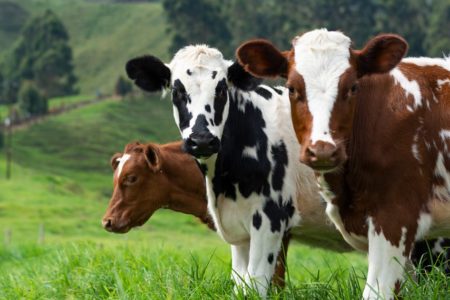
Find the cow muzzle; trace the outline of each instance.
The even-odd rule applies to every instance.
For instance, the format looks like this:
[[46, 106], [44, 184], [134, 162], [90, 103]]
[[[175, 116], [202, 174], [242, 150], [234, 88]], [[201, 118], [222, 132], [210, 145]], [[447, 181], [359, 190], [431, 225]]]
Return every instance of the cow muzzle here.
[[328, 142], [319, 141], [314, 144], [306, 147], [301, 156], [301, 161], [309, 166], [315, 170], [324, 172], [331, 171], [338, 167], [342, 161], [338, 147]]
[[184, 140], [184, 144], [183, 146], [185, 151], [195, 157], [200, 159], [203, 158], [208, 158], [214, 154], [218, 153], [220, 149], [220, 140], [216, 137], [209, 133], [206, 134], [196, 135], [193, 134], [188, 138]]

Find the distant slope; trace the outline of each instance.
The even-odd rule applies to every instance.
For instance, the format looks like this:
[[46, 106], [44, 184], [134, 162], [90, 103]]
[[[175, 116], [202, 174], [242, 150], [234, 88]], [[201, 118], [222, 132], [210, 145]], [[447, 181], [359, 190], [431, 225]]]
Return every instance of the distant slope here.
[[15, 2], [10, 0], [0, 0], [0, 53], [10, 48], [19, 34], [22, 27], [28, 18], [29, 14], [23, 7], [19, 5]]
[[110, 93], [117, 78], [120, 74], [124, 74], [124, 66], [127, 60], [135, 56], [150, 53], [166, 58], [171, 57], [167, 51], [170, 39], [166, 32], [166, 25], [162, 6], [159, 2], [149, 3], [127, 3], [93, 2], [82, 0], [67, 1], [63, 0], [15, 0], [15, 3], [22, 5], [30, 14], [37, 14], [49, 8], [53, 10], [63, 21], [68, 29], [74, 54], [76, 74], [79, 79], [80, 92], [86, 94], [95, 94], [97, 90], [106, 93]]
[[15, 161], [23, 166], [58, 174], [64, 174], [72, 176], [72, 173], [93, 174], [111, 174], [109, 160], [113, 153], [122, 151], [126, 143], [136, 140], [165, 142], [179, 139], [179, 133], [175, 126], [171, 112], [171, 102], [167, 99], [162, 99], [158, 96], [146, 96], [135, 100], [121, 101], [110, 100], [71, 111], [65, 114], [50, 118], [25, 130], [14, 133], [14, 153]]

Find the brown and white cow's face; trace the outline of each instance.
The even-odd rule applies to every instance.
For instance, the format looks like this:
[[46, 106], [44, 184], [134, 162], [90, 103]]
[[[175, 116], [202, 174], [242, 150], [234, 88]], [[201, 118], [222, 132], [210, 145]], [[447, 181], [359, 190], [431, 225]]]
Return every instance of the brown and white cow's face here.
[[126, 146], [124, 153], [118, 153], [112, 157], [111, 162], [114, 172], [114, 191], [108, 207], [102, 221], [103, 225], [106, 230], [118, 233], [125, 233], [134, 227], [143, 225], [157, 209], [161, 208], [169, 198], [166, 179], [160, 172], [161, 166], [161, 160], [159, 156], [159, 150], [157, 145], [133, 143]]
[[359, 51], [351, 49], [351, 40], [340, 32], [330, 32], [324, 29], [309, 32], [295, 38], [292, 43], [294, 47], [289, 51], [281, 52], [268, 42], [263, 40], [250, 41], [242, 45], [237, 51], [238, 59], [245, 69], [256, 76], [267, 77], [281, 76], [287, 79], [286, 84], [290, 91], [291, 111], [294, 128], [299, 142], [302, 146], [300, 157], [302, 161], [318, 171], [329, 172], [336, 169], [347, 160], [346, 143], [351, 136], [353, 116], [358, 95], [358, 79], [365, 75], [388, 72], [401, 60], [407, 48], [406, 42], [400, 37], [393, 35], [381, 35], [368, 42], [364, 49]]

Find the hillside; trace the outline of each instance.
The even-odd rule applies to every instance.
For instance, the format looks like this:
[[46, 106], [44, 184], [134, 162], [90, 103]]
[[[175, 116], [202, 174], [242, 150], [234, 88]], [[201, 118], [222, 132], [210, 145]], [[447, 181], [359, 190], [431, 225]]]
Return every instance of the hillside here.
[[[161, 4], [157, 2], [145, 3], [140, 2], [124, 3], [119, 3], [100, 1], [72, 0], [68, 6], [65, 0], [15, 0], [14, 4], [22, 6], [25, 11], [23, 14], [33, 15], [41, 12], [48, 8], [53, 10], [63, 21], [67, 28], [70, 36], [70, 43], [73, 48], [75, 71], [79, 81], [80, 93], [93, 95], [98, 91], [107, 94], [111, 92], [116, 79], [120, 74], [124, 74], [124, 66], [127, 60], [135, 56], [147, 53], [155, 54], [167, 59], [171, 56], [167, 51], [170, 39], [166, 32], [165, 20]], [[7, 16], [0, 14], [0, 53], [5, 51], [17, 35], [18, 26], [11, 28], [5, 34], [4, 26], [10, 26]], [[0, 9], [1, 3], [6, 0], [0, 0]]]

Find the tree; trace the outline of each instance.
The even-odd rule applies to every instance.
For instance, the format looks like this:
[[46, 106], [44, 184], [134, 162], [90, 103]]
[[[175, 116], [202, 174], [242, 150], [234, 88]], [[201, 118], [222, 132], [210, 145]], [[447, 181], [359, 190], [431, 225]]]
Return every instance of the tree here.
[[212, 0], [163, 0], [163, 4], [169, 25], [169, 30], [173, 35], [171, 47], [171, 51], [174, 52], [189, 44], [200, 43], [205, 43], [213, 47], [217, 47], [226, 55], [232, 55], [234, 51], [230, 44], [231, 34], [227, 26], [227, 20], [223, 16], [220, 4]]
[[13, 51], [9, 69], [10, 78], [14, 81], [30, 80], [35, 82], [36, 86], [45, 97], [53, 97], [76, 93], [75, 85], [76, 81], [72, 60], [72, 52], [68, 43], [70, 38], [64, 25], [52, 11], [48, 10], [44, 14], [34, 18], [25, 26], [20, 39]]
[[35, 116], [44, 114], [48, 112], [48, 107], [47, 98], [43, 97], [33, 83], [29, 81], [24, 81], [21, 86], [18, 95], [18, 105], [20, 113], [26, 116]]
[[123, 97], [130, 93], [132, 90], [132, 84], [122, 76], [119, 76], [116, 82], [115, 87], [115, 94], [120, 96]]
[[427, 35], [425, 45], [429, 55], [434, 56], [450, 55], [450, 2], [447, 0], [434, 0], [433, 3], [433, 9], [430, 18], [430, 23], [428, 27]]

